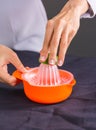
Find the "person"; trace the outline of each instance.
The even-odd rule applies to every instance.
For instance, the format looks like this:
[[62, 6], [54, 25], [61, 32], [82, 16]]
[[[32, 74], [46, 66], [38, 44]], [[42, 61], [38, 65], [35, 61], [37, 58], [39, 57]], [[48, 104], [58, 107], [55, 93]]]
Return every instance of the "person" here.
[[[31, 51], [40, 52], [40, 62], [44, 62], [46, 59], [48, 55], [49, 52], [50, 54], [49, 59], [49, 63], [50, 65], [54, 65], [56, 61], [56, 57], [58, 49], [59, 49], [58, 60], [57, 62], [58, 66], [62, 66], [67, 49], [73, 38], [76, 34], [79, 28], [80, 24], [80, 18], [85, 17], [94, 17], [96, 13], [96, 1], [94, 0], [68, 0], [60, 12], [56, 16], [51, 19], [47, 21], [47, 18], [44, 7], [41, 1], [42, 0], [9, 0], [7, 4], [6, 0], [1, 0], [0, 13], [0, 44], [0, 82], [10, 84], [8, 85], [15, 86], [17, 83], [17, 79], [8, 73], [7, 65], [10, 63], [14, 65], [17, 69], [23, 73], [27, 71], [23, 64], [21, 62], [17, 55], [13, 50], [13, 49], [18, 50], [27, 50]], [[43, 42], [43, 47], [42, 45]]]

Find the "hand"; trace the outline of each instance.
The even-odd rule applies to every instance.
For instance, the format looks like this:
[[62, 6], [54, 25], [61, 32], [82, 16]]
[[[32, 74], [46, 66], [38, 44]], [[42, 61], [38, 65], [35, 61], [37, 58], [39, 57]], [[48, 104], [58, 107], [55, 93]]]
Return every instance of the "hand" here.
[[10, 84], [8, 85], [15, 86], [17, 83], [17, 79], [8, 73], [7, 66], [7, 64], [11, 63], [12, 64], [20, 71], [23, 72], [27, 71], [26, 70], [21, 62], [18, 57], [16, 53], [9, 48], [2, 45], [0, 45], [0, 82]]
[[57, 62], [58, 66], [62, 66], [62, 64], [63, 64], [66, 52], [72, 40], [76, 34], [79, 28], [80, 24], [80, 16], [88, 10], [88, 4], [86, 0], [69, 0], [57, 16], [53, 17], [52, 19], [48, 21], [46, 28], [45, 38], [44, 41], [42, 50], [40, 52], [40, 61], [43, 62], [45, 61], [48, 56], [48, 53], [50, 53], [49, 58], [49, 64], [54, 65], [56, 61], [57, 58], [56, 57], [58, 51], [58, 60]]

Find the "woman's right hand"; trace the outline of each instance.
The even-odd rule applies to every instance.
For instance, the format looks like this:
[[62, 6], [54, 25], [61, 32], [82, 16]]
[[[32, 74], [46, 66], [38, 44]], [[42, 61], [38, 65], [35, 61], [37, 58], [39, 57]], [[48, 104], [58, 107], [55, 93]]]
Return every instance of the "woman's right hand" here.
[[[49, 20], [48, 20], [46, 28], [44, 42], [43, 41], [43, 46], [40, 52], [40, 62], [45, 62], [47, 58], [49, 53], [50, 53], [49, 58], [48, 64], [54, 65], [56, 62], [58, 66], [62, 66], [64, 62], [66, 53], [69, 46], [72, 40], [75, 36], [77, 33], [80, 26], [80, 19], [81, 15], [85, 13], [89, 8], [89, 3], [88, 5], [87, 0], [68, 0], [68, 1], [64, 6], [60, 12], [54, 17]], [[56, 57], [56, 56], [58, 55], [58, 61]]]
[[18, 80], [13, 76], [8, 73], [7, 65], [10, 63], [16, 67], [16, 69], [17, 69], [22, 72], [26, 72], [26, 70], [24, 66], [23, 65], [15, 52], [9, 48], [5, 46], [0, 44], [0, 82], [10, 84], [8, 85], [15, 86], [16, 85]]

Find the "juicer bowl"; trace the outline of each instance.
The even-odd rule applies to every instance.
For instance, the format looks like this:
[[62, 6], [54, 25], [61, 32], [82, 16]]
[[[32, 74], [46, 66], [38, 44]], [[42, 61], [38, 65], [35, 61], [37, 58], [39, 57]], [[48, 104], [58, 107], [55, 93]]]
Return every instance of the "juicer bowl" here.
[[[76, 80], [74, 78], [73, 74], [67, 71], [63, 70], [59, 70], [60, 76], [62, 78], [66, 78], [68, 77], [69, 82], [67, 81], [68, 82], [63, 82], [59, 84], [55, 85], [33, 85], [31, 84], [23, 78], [22, 73], [17, 70], [13, 73], [13, 77], [14, 76], [19, 79], [22, 80], [24, 88], [25, 95], [32, 101], [39, 103], [45, 104], [49, 104], [58, 103], [65, 100], [71, 95], [73, 88], [74, 84], [75, 86]], [[38, 67], [34, 68], [32, 70], [35, 75], [38, 71]]]

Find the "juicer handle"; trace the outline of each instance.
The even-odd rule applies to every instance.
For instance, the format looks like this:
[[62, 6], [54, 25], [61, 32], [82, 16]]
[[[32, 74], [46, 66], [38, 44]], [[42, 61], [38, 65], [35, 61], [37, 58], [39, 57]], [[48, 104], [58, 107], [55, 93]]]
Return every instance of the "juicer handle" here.
[[[20, 80], [24, 80], [22, 79], [22, 75], [23, 73], [18, 70], [15, 70], [12, 75], [16, 78]], [[28, 67], [26, 67], [26, 70], [30, 70], [30, 68]]]
[[22, 78], [22, 73], [20, 71], [16, 70], [15, 70], [12, 75], [16, 78], [20, 80], [24, 80]]
[[74, 86], [76, 84], [76, 80], [74, 78], [69, 85]]

